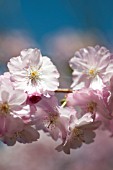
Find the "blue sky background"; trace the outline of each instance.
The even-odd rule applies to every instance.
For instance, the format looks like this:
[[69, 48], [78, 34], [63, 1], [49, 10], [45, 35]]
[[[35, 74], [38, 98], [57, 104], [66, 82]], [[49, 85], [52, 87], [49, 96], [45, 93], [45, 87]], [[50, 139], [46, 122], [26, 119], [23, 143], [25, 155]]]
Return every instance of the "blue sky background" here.
[[7, 31], [15, 29], [23, 29], [28, 31], [39, 44], [43, 43], [42, 42], [43, 37], [47, 35], [65, 28], [73, 28], [76, 30], [81, 30], [84, 32], [88, 30], [90, 30], [96, 34], [96, 30], [100, 31], [107, 41], [111, 44], [113, 44], [113, 0], [0, 0], [0, 30], [3, 31]]

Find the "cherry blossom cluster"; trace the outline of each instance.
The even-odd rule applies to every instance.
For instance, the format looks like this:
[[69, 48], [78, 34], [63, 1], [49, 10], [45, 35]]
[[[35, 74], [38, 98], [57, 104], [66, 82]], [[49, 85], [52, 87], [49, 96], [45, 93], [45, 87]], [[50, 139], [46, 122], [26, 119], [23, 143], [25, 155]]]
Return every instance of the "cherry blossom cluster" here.
[[[9, 71], [0, 76], [0, 140], [9, 146], [13, 146], [17, 142], [24, 143], [24, 144], [33, 142], [39, 140], [41, 131], [45, 132], [49, 136], [57, 142], [58, 138], [61, 142], [56, 148], [57, 152], [63, 151], [67, 154], [70, 154], [70, 149], [76, 149], [80, 147], [84, 144], [89, 144], [93, 142], [96, 135], [95, 130], [98, 129], [108, 130], [111, 136], [113, 135], [113, 65], [113, 57], [109, 50], [104, 47], [95, 46], [81, 49], [75, 53], [74, 57], [70, 59], [69, 64], [73, 71], [72, 73], [73, 81], [70, 89], [58, 89], [59, 83], [58, 79], [60, 76], [56, 67], [48, 57], [42, 55], [39, 49], [28, 49], [21, 51], [19, 56], [11, 58], [7, 65]], [[62, 102], [59, 102], [56, 96], [56, 92], [65, 92]]]

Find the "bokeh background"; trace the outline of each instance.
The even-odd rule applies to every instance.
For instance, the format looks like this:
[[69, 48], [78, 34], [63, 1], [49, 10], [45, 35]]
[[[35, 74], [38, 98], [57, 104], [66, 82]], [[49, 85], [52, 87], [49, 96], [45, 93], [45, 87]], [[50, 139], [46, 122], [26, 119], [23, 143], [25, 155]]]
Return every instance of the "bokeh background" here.
[[[60, 87], [69, 87], [71, 82], [70, 69], [69, 71], [68, 63], [69, 59], [74, 55], [74, 52], [80, 48], [98, 44], [103, 45], [113, 51], [113, 0], [0, 0], [0, 74], [8, 70], [6, 65], [10, 58], [14, 56], [18, 56], [21, 50], [27, 48], [32, 48], [36, 47], [41, 49], [42, 54], [49, 56], [57, 67], [61, 75], [60, 82]], [[0, 144], [0, 170], [70, 170], [113, 170], [113, 138], [110, 138], [108, 131], [101, 131], [97, 130], [97, 136], [94, 143], [90, 145], [84, 145], [82, 148], [72, 151], [71, 155], [68, 156], [63, 153], [58, 153], [54, 149], [57, 145], [59, 141], [56, 143], [50, 138], [43, 134], [39, 142], [26, 145], [20, 144], [17, 143], [14, 147], [7, 147], [6, 145]]]

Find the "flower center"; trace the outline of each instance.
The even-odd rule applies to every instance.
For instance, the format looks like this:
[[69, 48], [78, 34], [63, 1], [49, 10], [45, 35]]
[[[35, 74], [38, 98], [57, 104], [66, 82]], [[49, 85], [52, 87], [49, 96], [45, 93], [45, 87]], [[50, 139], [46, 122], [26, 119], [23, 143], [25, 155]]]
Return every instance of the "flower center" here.
[[15, 132], [15, 134], [13, 134], [17, 137], [16, 138], [20, 137], [18, 138], [23, 138], [23, 136], [24, 130], [20, 131]]
[[7, 103], [3, 103], [1, 104], [0, 105], [0, 114], [5, 115], [9, 113], [9, 105]]
[[51, 125], [54, 126], [56, 124], [57, 116], [50, 116], [50, 120], [49, 122], [48, 129]]
[[38, 79], [39, 75], [38, 71], [34, 70], [36, 71], [32, 70], [30, 73], [30, 78], [31, 80]]
[[74, 136], [79, 136], [81, 132], [81, 130], [77, 128], [74, 128], [73, 131]]
[[89, 103], [88, 104], [87, 108], [88, 112], [89, 112], [93, 113], [97, 106], [97, 103], [93, 102], [91, 102]]
[[76, 140], [76, 138], [81, 141], [84, 142], [83, 138], [84, 136], [83, 130], [75, 127], [73, 130], [73, 136]]
[[37, 80], [38, 78], [39, 80], [39, 71], [36, 67], [32, 67], [32, 65], [28, 71], [28, 76], [31, 81], [32, 84], [36, 84]]
[[93, 69], [89, 69], [88, 73], [90, 77], [95, 77], [97, 74], [97, 72], [95, 68]]
[[58, 117], [54, 115], [50, 115], [49, 117], [45, 117], [44, 124], [45, 124], [47, 128], [52, 128], [50, 129], [54, 128], [57, 121], [57, 119]]

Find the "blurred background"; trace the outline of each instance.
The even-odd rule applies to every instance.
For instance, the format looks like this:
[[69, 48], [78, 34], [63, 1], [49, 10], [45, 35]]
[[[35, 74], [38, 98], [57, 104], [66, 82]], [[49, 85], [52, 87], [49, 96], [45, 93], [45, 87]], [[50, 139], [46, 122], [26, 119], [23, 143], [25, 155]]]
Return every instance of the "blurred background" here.
[[[61, 75], [60, 82], [60, 87], [69, 87], [71, 82], [70, 71], [68, 64], [69, 59], [74, 55], [74, 52], [80, 48], [98, 44], [103, 45], [110, 49], [112, 52], [113, 48], [113, 0], [0, 0], [0, 74], [7, 70], [7, 66], [6, 65], [10, 58], [14, 56], [18, 56], [21, 50], [27, 48], [32, 48], [36, 47], [41, 49], [42, 54], [49, 56], [57, 67]], [[68, 156], [62, 153], [58, 153], [53, 149], [59, 143], [53, 142], [51, 138], [46, 137], [46, 135], [42, 135], [42, 139], [39, 142], [27, 145], [23, 145], [17, 144], [13, 147], [7, 147], [1, 144], [0, 151], [0, 170], [62, 170], [96, 170], [113, 170], [113, 139], [109, 138], [109, 134], [105, 132], [98, 131], [95, 143], [90, 145], [85, 145], [80, 149], [72, 151], [72, 155]]]

